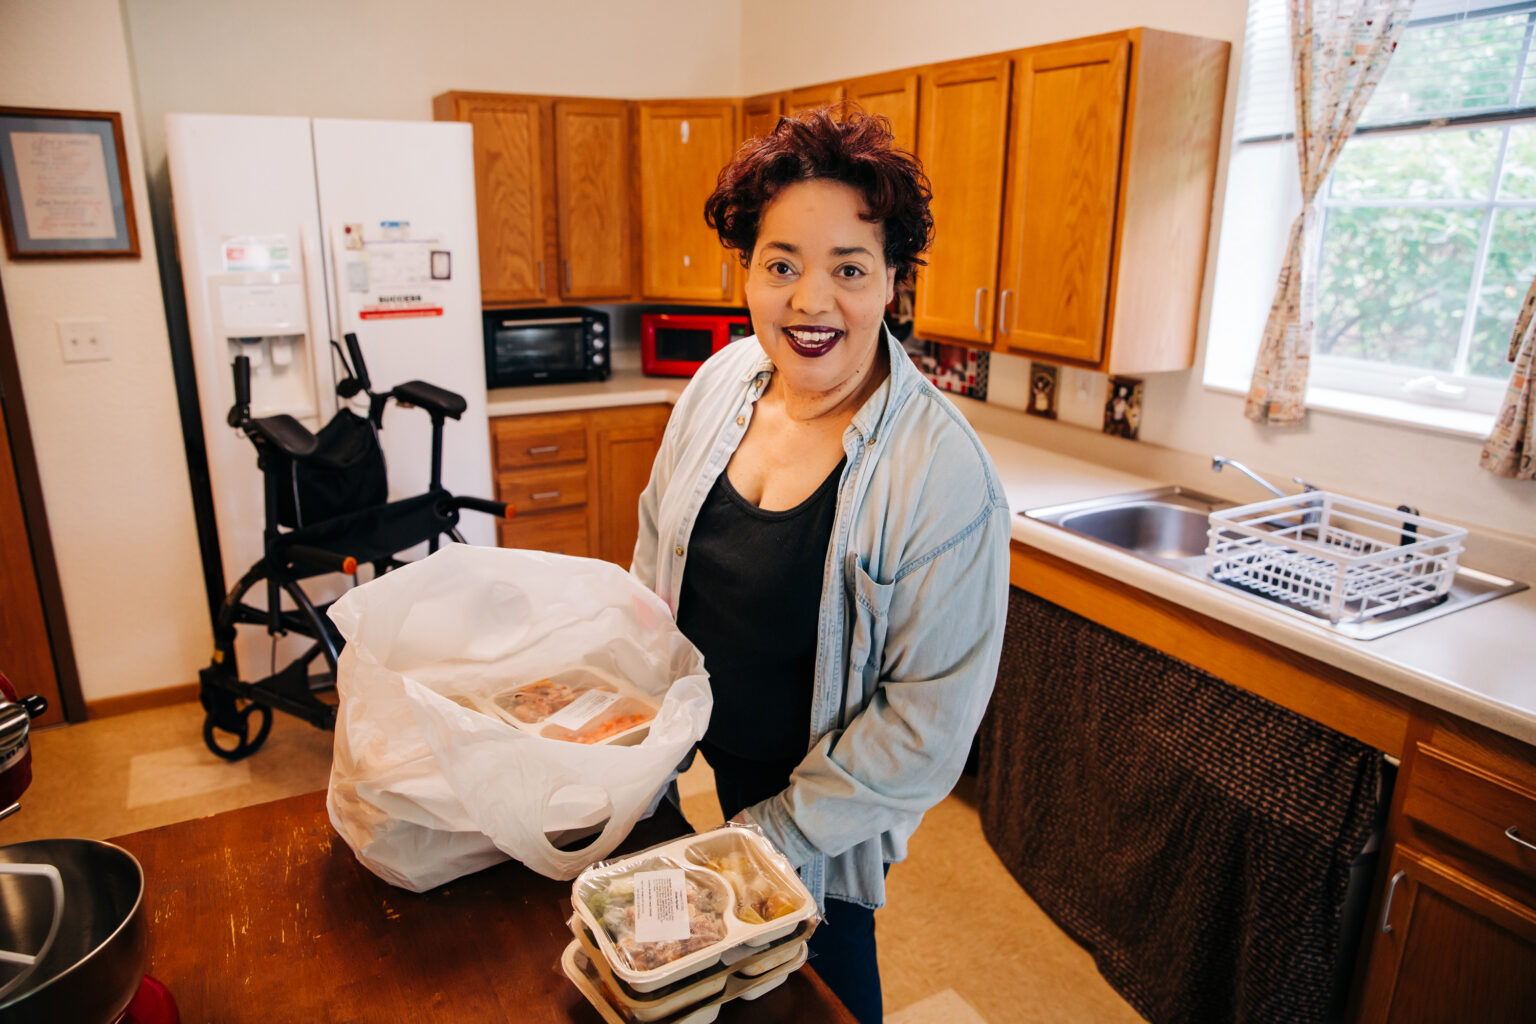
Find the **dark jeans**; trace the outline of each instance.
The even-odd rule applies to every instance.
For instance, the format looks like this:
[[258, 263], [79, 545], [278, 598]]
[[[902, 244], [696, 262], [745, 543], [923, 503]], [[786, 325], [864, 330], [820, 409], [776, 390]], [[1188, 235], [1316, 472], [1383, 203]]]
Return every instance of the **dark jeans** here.
[[[883, 1015], [873, 910], [851, 902], [828, 897], [825, 916], [809, 940], [810, 963], [819, 976], [861, 1024], [881, 1024]], [[783, 791], [794, 764], [759, 764], [744, 762], [701, 744], [700, 750], [714, 773], [717, 796], [724, 817], [729, 820], [746, 807]]]

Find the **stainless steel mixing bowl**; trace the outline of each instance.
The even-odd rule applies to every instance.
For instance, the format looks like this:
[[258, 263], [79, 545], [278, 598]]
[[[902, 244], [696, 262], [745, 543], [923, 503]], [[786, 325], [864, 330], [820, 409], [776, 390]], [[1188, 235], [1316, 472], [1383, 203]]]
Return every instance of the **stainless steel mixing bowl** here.
[[[0, 863], [54, 865], [62, 877], [64, 893], [63, 914], [54, 944], [27, 980], [0, 1005], [0, 1018], [7, 1022], [80, 1022], [84, 1024], [108, 1024], [122, 1014], [140, 985], [147, 961], [147, 938], [143, 920], [144, 874], [137, 860], [121, 847], [95, 840], [50, 838], [0, 847]], [[43, 878], [0, 874], [0, 950], [33, 954], [43, 946], [53, 917], [53, 893]], [[15, 976], [22, 968], [0, 963], [0, 986]]]

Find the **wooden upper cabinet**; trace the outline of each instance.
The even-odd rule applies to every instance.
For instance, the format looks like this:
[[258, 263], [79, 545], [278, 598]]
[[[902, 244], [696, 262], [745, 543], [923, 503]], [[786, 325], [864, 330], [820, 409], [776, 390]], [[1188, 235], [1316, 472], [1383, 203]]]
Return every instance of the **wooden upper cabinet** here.
[[743, 101], [743, 141], [763, 137], [775, 128], [782, 114], [783, 104], [781, 95], [776, 93], [750, 97]]
[[997, 339], [1008, 347], [1063, 360], [1097, 363], [1102, 352], [1106, 327], [1130, 44], [1125, 38], [1109, 41], [1028, 51], [1017, 60], [1012, 124], [1013, 136], [1004, 222], [1004, 255], [997, 323]]
[[919, 74], [915, 71], [900, 71], [891, 73], [869, 76], [846, 83], [846, 99], [856, 104], [869, 114], [884, 116], [889, 120], [897, 147], [916, 155], [919, 93]]
[[919, 141], [921, 158], [932, 185], [935, 233], [926, 268], [917, 275], [914, 328], [916, 334], [989, 346], [992, 342], [992, 319], [998, 270], [999, 228], [1003, 199], [1011, 63], [1006, 57], [941, 65], [924, 77], [921, 102], [923, 117]]
[[735, 257], [721, 246], [717, 234], [704, 222], [703, 204], [716, 185], [719, 173], [732, 156], [735, 142], [735, 103], [716, 101], [670, 101], [638, 103], [639, 199], [642, 230], [642, 294], [645, 299], [714, 302], [728, 302], [733, 298]]
[[792, 117], [836, 103], [846, 98], [843, 83], [831, 83], [822, 85], [791, 90], [784, 95], [784, 115]]
[[626, 299], [633, 294], [631, 227], [630, 105], [624, 101], [562, 100], [554, 103], [557, 214], [560, 258], [559, 293], [569, 300]]
[[472, 124], [482, 300], [486, 305], [543, 301], [550, 294], [547, 263], [546, 200], [548, 126], [538, 98], [474, 93], [447, 93], [434, 98], [434, 115], [437, 119], [466, 121]]
[[1144, 28], [1085, 41], [1035, 48], [1019, 53], [1000, 287], [1006, 293], [997, 348], [1112, 373], [1142, 373], [1186, 369], [1192, 366], [1213, 196], [1230, 44]]

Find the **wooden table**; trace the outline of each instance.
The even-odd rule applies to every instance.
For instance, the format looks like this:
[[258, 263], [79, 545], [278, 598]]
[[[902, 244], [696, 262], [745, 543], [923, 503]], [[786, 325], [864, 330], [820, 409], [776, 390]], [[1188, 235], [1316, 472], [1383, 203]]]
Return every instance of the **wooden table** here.
[[[512, 861], [418, 894], [392, 887], [365, 870], [329, 824], [322, 791], [132, 834], [113, 840], [137, 856], [144, 868], [151, 974], [171, 990], [186, 1024], [287, 1021], [338, 1022], [434, 1020], [598, 1024], [601, 1020], [559, 968], [559, 957], [569, 941], [570, 883], [547, 879]], [[855, 1021], [811, 970], [801, 969], [776, 990], [754, 1001], [732, 1003], [722, 1008], [721, 1024]], [[639, 849], [692, 830], [666, 802], [658, 814], [640, 824], [621, 849]]]

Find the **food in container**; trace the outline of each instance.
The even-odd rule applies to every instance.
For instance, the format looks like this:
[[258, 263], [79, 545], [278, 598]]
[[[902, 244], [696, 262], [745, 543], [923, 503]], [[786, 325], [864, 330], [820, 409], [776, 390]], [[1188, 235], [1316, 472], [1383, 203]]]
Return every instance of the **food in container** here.
[[794, 912], [800, 905], [792, 889], [757, 862], [746, 843], [736, 837], [730, 837], [710, 851], [702, 844], [690, 848], [688, 857], [723, 876], [731, 886], [735, 896], [734, 914], [749, 924], [763, 924]]
[[656, 716], [656, 707], [635, 698], [621, 698], [577, 727], [569, 728], [557, 721], [547, 722], [541, 734], [546, 738], [589, 744], [608, 742], [621, 742], [649, 723]]
[[[670, 983], [704, 970], [724, 959], [741, 961], [740, 948], [763, 946], [790, 935], [805, 922], [817, 918], [816, 904], [786, 860], [755, 827], [729, 824], [706, 833], [675, 840], [631, 856], [588, 868], [573, 883], [573, 903], [580, 919], [594, 935], [606, 966], [637, 993], [650, 993]], [[687, 929], [667, 933], [668, 942], [639, 942], [634, 934], [643, 915], [647, 930], [658, 927], [652, 907], [665, 911], [674, 930], [684, 914], [677, 892], [685, 889]], [[665, 883], [671, 902], [658, 901], [651, 886]], [[639, 900], [645, 911], [636, 911], [636, 879], [647, 889]], [[675, 871], [669, 879], [650, 876], [651, 871]]]
[[497, 692], [488, 699], [500, 718], [519, 729], [546, 738], [579, 743], [630, 745], [643, 741], [659, 706], [630, 684], [592, 666], [573, 666], [532, 682], [525, 682]]
[[720, 944], [726, 937], [726, 915], [729, 899], [728, 892], [718, 879], [696, 871], [684, 873], [687, 926], [685, 938], [660, 941], [640, 941], [637, 936], [636, 876], [642, 872], [665, 870], [679, 865], [660, 860], [640, 865], [625, 873], [611, 876], [591, 888], [584, 896], [585, 905], [595, 917], [625, 966], [640, 972], [653, 971], [706, 947]]
[[592, 689], [613, 692], [613, 686], [600, 681], [583, 684], [579, 682], [559, 682], [548, 677], [498, 694], [494, 699], [495, 703], [519, 722], [529, 724], [540, 723], [553, 714], [568, 706], [580, 696]]

